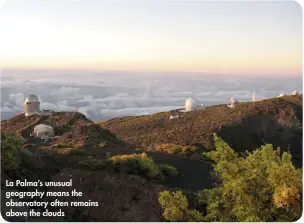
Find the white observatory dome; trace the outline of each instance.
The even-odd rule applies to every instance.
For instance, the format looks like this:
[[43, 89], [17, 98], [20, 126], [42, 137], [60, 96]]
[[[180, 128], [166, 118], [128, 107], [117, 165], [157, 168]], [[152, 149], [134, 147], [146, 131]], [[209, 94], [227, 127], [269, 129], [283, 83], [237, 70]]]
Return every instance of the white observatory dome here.
[[39, 98], [35, 95], [30, 95], [28, 96], [27, 96], [24, 102], [24, 104], [39, 102]]
[[196, 110], [199, 106], [198, 102], [197, 100], [190, 97], [185, 101], [185, 110], [186, 112]]

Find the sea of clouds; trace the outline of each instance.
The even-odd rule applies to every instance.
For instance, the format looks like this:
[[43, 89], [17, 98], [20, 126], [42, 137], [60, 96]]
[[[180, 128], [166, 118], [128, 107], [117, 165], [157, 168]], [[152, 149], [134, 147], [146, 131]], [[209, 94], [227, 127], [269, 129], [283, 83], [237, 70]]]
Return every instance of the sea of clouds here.
[[118, 117], [134, 115], [143, 115], [180, 108], [184, 106], [185, 99], [191, 96], [199, 100], [200, 103], [207, 105], [230, 103], [230, 98], [234, 97], [240, 101], [245, 100], [251, 100], [251, 94], [255, 91], [257, 95], [257, 99], [263, 99], [277, 96], [281, 93], [290, 94], [293, 90], [302, 93], [302, 77], [279, 77], [275, 78], [247, 77], [234, 77], [211, 75], [205, 75], [193, 73], [155, 73], [109, 72], [61, 71], [27, 71], [5, 70], [1, 72], [1, 119], [8, 119], [22, 112], [23, 108], [23, 102], [26, 96], [30, 94], [36, 94], [40, 99], [42, 109], [52, 109], [56, 111], [72, 111], [76, 110], [84, 114], [93, 121], [98, 121]]

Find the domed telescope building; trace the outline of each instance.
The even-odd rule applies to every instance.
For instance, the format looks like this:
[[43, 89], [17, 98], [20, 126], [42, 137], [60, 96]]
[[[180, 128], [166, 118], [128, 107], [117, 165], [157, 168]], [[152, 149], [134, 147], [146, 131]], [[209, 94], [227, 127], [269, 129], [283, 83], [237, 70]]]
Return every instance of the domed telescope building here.
[[199, 104], [199, 102], [195, 99], [191, 97], [189, 97], [185, 102], [185, 112], [191, 112], [189, 111], [199, 110], [204, 108], [204, 105], [203, 104]]
[[31, 95], [27, 96], [24, 102], [24, 110], [25, 116], [30, 116], [40, 112], [40, 103], [39, 98], [35, 95]]

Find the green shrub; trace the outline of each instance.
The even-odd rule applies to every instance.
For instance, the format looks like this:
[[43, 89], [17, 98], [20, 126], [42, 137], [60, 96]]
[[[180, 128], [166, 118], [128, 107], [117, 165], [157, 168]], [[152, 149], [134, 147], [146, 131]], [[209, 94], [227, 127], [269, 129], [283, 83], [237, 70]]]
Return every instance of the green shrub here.
[[229, 145], [215, 134], [212, 135], [214, 135], [214, 139], [216, 150], [208, 152], [204, 152], [202, 155], [207, 158], [212, 160], [217, 163], [221, 161], [226, 161], [224, 160], [231, 161], [235, 160], [238, 156], [238, 154], [232, 149], [231, 149]]
[[7, 171], [14, 170], [18, 168], [21, 161], [20, 160], [20, 151], [23, 145], [24, 141], [19, 137], [13, 134], [1, 132], [1, 166], [2, 170]]
[[173, 146], [172, 150], [171, 150], [173, 154], [178, 154], [182, 153], [182, 150], [183, 152], [182, 146], [176, 145], [174, 146]]
[[152, 158], [148, 157], [146, 153], [142, 153], [140, 154], [120, 155], [114, 156], [109, 159], [110, 162], [117, 167], [118, 170], [126, 171], [127, 172], [137, 174], [142, 174], [148, 178], [149, 179], [162, 179], [163, 175], [158, 166], [153, 160]]
[[198, 222], [205, 221], [204, 216], [203, 218], [203, 214], [196, 210], [188, 210], [187, 215], [187, 221], [192, 222]]
[[176, 168], [172, 166], [164, 164], [160, 164], [162, 165], [159, 165], [159, 167], [162, 173], [168, 176], [174, 176], [178, 175], [178, 172]]
[[166, 220], [171, 221], [203, 221], [204, 219], [201, 213], [196, 210], [190, 210], [189, 208], [188, 199], [183, 194], [181, 191], [178, 191], [170, 193], [169, 191], [164, 191], [159, 193], [159, 198], [158, 200], [164, 211], [163, 215]]
[[198, 147], [192, 146], [184, 146], [173, 144], [161, 144], [156, 147], [156, 151], [172, 154], [187, 156], [189, 156], [193, 155], [193, 154], [198, 152]]

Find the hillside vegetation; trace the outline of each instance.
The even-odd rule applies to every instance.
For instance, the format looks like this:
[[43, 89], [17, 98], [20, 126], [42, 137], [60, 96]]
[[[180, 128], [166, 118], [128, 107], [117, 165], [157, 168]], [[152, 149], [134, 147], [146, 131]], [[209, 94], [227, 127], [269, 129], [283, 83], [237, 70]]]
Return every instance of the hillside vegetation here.
[[203, 152], [198, 147], [194, 146], [184, 146], [172, 144], [161, 144], [157, 146], [155, 150], [161, 152], [170, 154], [174, 154], [183, 156], [190, 157], [202, 158], [201, 153]]
[[286, 222], [298, 220], [301, 216], [302, 212], [302, 169], [296, 169], [291, 162], [291, 154], [288, 152], [281, 153], [280, 149], [274, 149], [270, 143], [252, 152], [247, 152], [246, 157], [240, 157], [226, 142], [214, 135], [216, 151], [207, 152], [207, 154], [214, 162], [214, 175], [218, 184], [213, 188], [196, 192], [195, 205], [191, 206], [186, 196], [180, 191], [172, 192], [164, 191], [159, 194], [159, 202], [162, 206], [164, 210], [163, 216], [170, 221], [210, 221], [239, 222], [237, 221], [261, 222], [282, 221]]
[[159, 165], [154, 162], [154, 160], [145, 153], [137, 154], [121, 155], [113, 156], [104, 160], [105, 159], [92, 158], [85, 160], [80, 161], [79, 163], [87, 166], [93, 169], [105, 169], [109, 170], [113, 169], [117, 172], [121, 172], [129, 174], [134, 174], [139, 175], [149, 180], [153, 180], [154, 179], [159, 180], [163, 180], [167, 176], [174, 176], [178, 174], [178, 172], [176, 168], [172, 166], [161, 164], [163, 165]]
[[53, 170], [49, 169], [44, 163], [39, 161], [35, 159], [30, 152], [23, 148], [23, 144], [24, 142], [22, 138], [18, 137], [14, 134], [10, 133], [1, 132], [1, 171], [6, 175], [14, 179], [28, 179], [28, 180], [40, 178], [46, 179], [50, 176], [49, 175]]
[[215, 133], [223, 138], [233, 148], [238, 152], [244, 152], [247, 150], [252, 150], [266, 143], [270, 143], [275, 146], [279, 146], [284, 150], [288, 150], [292, 153], [294, 160], [298, 165], [302, 165], [302, 95], [296, 95], [270, 99], [254, 102], [242, 102], [233, 109], [229, 108], [225, 105], [210, 106], [203, 110], [194, 111], [185, 113], [183, 117], [176, 120], [169, 120], [170, 112], [164, 112], [151, 115], [147, 115], [135, 117], [116, 118], [99, 124], [113, 133], [119, 138], [132, 145], [146, 150], [155, 149], [161, 144], [174, 144], [184, 146], [196, 146], [205, 150], [210, 150], [214, 149], [212, 133]]

